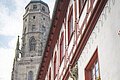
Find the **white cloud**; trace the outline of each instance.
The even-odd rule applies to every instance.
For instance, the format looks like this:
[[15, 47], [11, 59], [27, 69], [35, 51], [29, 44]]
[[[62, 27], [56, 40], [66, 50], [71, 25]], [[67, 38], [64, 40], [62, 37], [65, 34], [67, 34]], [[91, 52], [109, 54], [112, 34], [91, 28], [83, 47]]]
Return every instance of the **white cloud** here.
[[1, 17], [0, 22], [1, 22], [0, 26], [1, 30], [0, 28], [0, 33], [1, 35], [5, 35], [10, 36], [8, 35], [13, 36], [19, 35], [22, 31], [22, 25], [23, 25], [22, 21], [23, 23], [22, 19], [24, 12], [24, 8], [27, 3], [29, 0], [15, 0], [12, 2], [16, 3], [14, 5], [17, 7], [15, 8], [16, 10], [12, 12], [13, 11], [9, 10], [9, 5], [8, 7], [4, 6], [6, 5], [0, 4], [0, 9], [1, 7], [0, 12], [1, 12], [0, 15], [0, 19]]
[[[6, 48], [0, 48], [0, 66], [1, 64], [0, 69], [1, 73], [0, 74], [0, 80], [11, 80], [11, 74], [13, 63], [14, 56], [15, 52], [15, 48], [17, 39], [17, 35], [21, 35], [22, 34], [23, 22], [23, 15], [25, 10], [24, 10], [26, 5], [31, 1], [29, 0], [8, 0], [11, 1], [14, 3], [15, 7], [16, 6], [14, 11], [11, 11], [9, 7], [10, 6], [5, 6], [3, 3], [2, 5], [0, 0], [0, 35], [14, 36], [12, 37], [14, 38], [10, 41], [8, 41], [8, 45], [11, 47], [8, 49]], [[51, 14], [49, 15], [52, 15], [52, 12], [51, 12], [54, 6], [55, 0], [45, 0], [48, 5], [49, 5], [50, 12]], [[1, 0], [3, 1], [5, 0]], [[11, 5], [13, 5], [12, 3]], [[1, 47], [1, 44], [0, 46]]]
[[12, 64], [13, 62], [14, 54], [14, 50], [10, 49], [8, 49], [0, 48], [0, 66], [1, 64], [0, 69], [1, 73], [0, 74], [0, 80], [11, 80], [11, 75], [10, 75], [12, 70], [11, 66], [14, 64]]
[[17, 36], [14, 38], [10, 41], [9, 40], [8, 46], [12, 49], [14, 49], [16, 46], [17, 40]]
[[[23, 21], [23, 15], [25, 10], [24, 10], [26, 5], [28, 4], [30, 0], [14, 0], [12, 1], [16, 4], [13, 4], [16, 6], [16, 10], [13, 12], [9, 10], [9, 8], [2, 4], [0, 4], [0, 9], [1, 7], [0, 12], [1, 12], [0, 15], [0, 19], [1, 17], [0, 22], [0, 34], [5, 35], [9, 36], [8, 35], [12, 36], [21, 35], [23, 23], [22, 19]], [[50, 8], [49, 7], [50, 11], [50, 15], [52, 16], [52, 11], [54, 7], [55, 0], [49, 0], [45, 2], [50, 3], [48, 4]]]
[[1, 73], [0, 74], [0, 80], [11, 80], [11, 74], [13, 63], [14, 56], [15, 52], [16, 41], [17, 39], [17, 35], [21, 35], [22, 31], [23, 24], [22, 23], [22, 18], [24, 13], [24, 9], [25, 5], [27, 5], [28, 2], [26, 2], [30, 0], [15, 0], [13, 1], [16, 7], [15, 9], [17, 10], [11, 11], [9, 7], [10, 6], [6, 6], [0, 2], [0, 35], [13, 36], [13, 39], [10, 41], [8, 41], [8, 45], [10, 46], [9, 50], [8, 48], [0, 48], [0, 66], [1, 64], [0, 69]]

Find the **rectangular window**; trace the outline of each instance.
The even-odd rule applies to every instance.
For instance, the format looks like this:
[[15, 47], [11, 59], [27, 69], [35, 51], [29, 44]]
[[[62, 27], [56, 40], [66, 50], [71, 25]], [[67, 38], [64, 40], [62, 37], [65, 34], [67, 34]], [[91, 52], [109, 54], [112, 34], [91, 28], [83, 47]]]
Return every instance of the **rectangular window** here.
[[100, 77], [100, 71], [98, 58], [98, 54], [97, 50], [96, 50], [90, 61], [87, 66], [85, 70], [85, 80], [101, 80]]
[[45, 20], [44, 16], [43, 19], [44, 20]]
[[27, 20], [28, 19], [25, 19], [25, 23]]
[[70, 42], [71, 35], [72, 37], [73, 29], [73, 6], [71, 6], [68, 19], [68, 39]]
[[31, 31], [35, 31], [35, 25], [32, 25], [32, 27]]
[[64, 35], [63, 31], [61, 35], [60, 46], [60, 65], [62, 61], [64, 54], [63, 56], [64, 50]]
[[33, 16], [33, 19], [35, 19], [35, 16]]
[[91, 73], [92, 74], [91, 77], [92, 75], [91, 80], [98, 80], [99, 78], [99, 70], [98, 59], [93, 65]]
[[42, 10], [43, 11], [45, 12], [45, 7], [43, 5]]
[[33, 9], [37, 9], [37, 5], [33, 5]]

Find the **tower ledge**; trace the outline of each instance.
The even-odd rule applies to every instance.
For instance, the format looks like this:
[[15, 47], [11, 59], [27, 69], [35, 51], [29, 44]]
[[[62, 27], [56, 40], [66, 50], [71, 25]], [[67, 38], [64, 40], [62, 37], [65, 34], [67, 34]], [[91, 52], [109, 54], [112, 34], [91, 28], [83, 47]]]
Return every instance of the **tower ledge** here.
[[29, 4], [24, 8], [26, 9], [30, 4], [31, 3], [40, 3], [48, 7], [48, 4], [40, 0], [31, 0]]

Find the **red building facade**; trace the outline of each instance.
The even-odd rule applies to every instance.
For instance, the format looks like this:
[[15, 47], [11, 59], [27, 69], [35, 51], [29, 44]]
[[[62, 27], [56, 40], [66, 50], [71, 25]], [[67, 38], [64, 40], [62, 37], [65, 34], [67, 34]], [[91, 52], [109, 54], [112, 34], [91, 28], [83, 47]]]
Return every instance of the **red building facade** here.
[[[105, 7], [108, 1], [109, 0], [56, 0], [54, 11], [52, 19], [51, 28], [46, 47], [44, 54], [44, 59], [43, 57], [42, 63], [39, 69], [38, 76], [38, 80], [77, 80], [80, 72], [78, 69], [79, 69], [79, 66], [77, 64], [77, 63], [80, 58], [81, 60], [81, 56], [83, 53], [83, 51], [89, 40], [92, 33], [99, 19], [102, 14], [103, 10]], [[83, 79], [88, 80], [101, 80], [100, 71], [100, 66], [98, 54], [99, 52], [99, 45], [97, 45], [93, 51], [92, 53], [93, 53], [90, 58], [86, 59], [87, 63], [85, 67], [84, 68], [84, 74], [82, 75], [85, 75]], [[74, 76], [74, 71], [71, 70], [77, 65], [77, 69], [75, 73], [76, 75], [75, 74]], [[95, 42], [90, 42], [93, 43]]]

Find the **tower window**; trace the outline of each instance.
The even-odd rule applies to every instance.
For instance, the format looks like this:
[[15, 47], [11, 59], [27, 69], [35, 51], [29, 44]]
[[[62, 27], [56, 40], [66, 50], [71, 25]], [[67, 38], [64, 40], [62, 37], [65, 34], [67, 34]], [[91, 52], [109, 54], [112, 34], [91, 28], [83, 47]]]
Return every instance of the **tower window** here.
[[35, 16], [33, 16], [33, 19], [35, 19]]
[[25, 27], [23, 35], [24, 34], [26, 33], [26, 27]]
[[45, 12], [45, 7], [43, 5], [42, 10], [43, 11]]
[[42, 19], [45, 20], [45, 18]]
[[29, 41], [30, 51], [35, 51], [36, 45], [36, 41], [34, 37], [35, 36], [32, 36]]
[[46, 29], [44, 25], [42, 25], [41, 33], [44, 34], [46, 31]]
[[42, 31], [44, 31], [45, 33], [46, 30], [44, 25], [42, 25]]
[[100, 75], [99, 61], [98, 58], [98, 51], [96, 50], [92, 57], [90, 61], [85, 69], [85, 80], [101, 80]]
[[29, 71], [28, 74], [28, 80], [33, 80], [33, 71]]
[[32, 25], [32, 29], [30, 30], [35, 31], [35, 25]]
[[37, 5], [33, 5], [33, 9], [37, 9]]
[[25, 23], [27, 20], [28, 19], [25, 19]]

